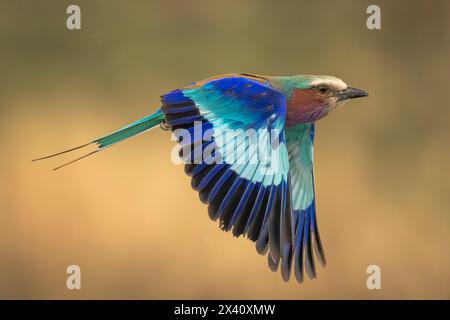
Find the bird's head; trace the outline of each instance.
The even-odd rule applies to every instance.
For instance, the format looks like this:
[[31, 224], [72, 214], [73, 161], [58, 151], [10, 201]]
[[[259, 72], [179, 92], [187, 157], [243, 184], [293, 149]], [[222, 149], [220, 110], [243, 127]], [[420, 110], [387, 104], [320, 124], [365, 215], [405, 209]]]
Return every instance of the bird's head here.
[[269, 81], [286, 95], [288, 109], [286, 118], [288, 125], [304, 122], [313, 122], [325, 116], [333, 109], [351, 99], [368, 96], [368, 93], [362, 90], [348, 86], [345, 82], [338, 78], [331, 76], [306, 75], [287, 77], [273, 77]]

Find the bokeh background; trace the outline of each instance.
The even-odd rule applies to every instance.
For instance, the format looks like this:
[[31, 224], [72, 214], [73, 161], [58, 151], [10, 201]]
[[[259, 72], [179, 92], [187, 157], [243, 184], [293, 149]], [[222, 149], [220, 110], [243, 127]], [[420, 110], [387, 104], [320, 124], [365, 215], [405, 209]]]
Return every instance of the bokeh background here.
[[[450, 173], [448, 75], [450, 68], [450, 1], [274, 1], [0, 1], [0, 298], [50, 299], [109, 298], [163, 299], [228, 298], [306, 299], [325, 298], [371, 299], [450, 298]], [[216, 223], [209, 221], [206, 207], [200, 202], [181, 166], [171, 163], [170, 152], [174, 145], [168, 132], [152, 131], [57, 172], [49, 170], [69, 158], [31, 164], [30, 159], [81, 144], [150, 113], [157, 109], [160, 94], [212, 75], [231, 72], [242, 72], [273, 75], [332, 74], [371, 93], [368, 99], [352, 101], [318, 123], [315, 148], [318, 218], [329, 266], [318, 271], [318, 279], [299, 285], [293, 280], [286, 283], [266, 266], [266, 257], [259, 256], [251, 242], [220, 231]], [[81, 7], [82, 31], [68, 31], [65, 24], [67, 5], [74, 3]], [[366, 29], [366, 7], [378, 3], [382, 13], [382, 30], [373, 31]], [[366, 289], [366, 267], [376, 263], [382, 270], [382, 290]], [[67, 265], [78, 264], [82, 272], [82, 290], [66, 290]]]

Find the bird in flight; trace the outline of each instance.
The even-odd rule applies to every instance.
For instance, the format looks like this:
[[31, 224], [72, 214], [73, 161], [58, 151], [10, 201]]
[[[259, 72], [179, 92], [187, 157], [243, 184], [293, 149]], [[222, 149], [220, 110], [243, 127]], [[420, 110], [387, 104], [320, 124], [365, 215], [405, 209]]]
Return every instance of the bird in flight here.
[[270, 269], [274, 271], [281, 269], [282, 278], [286, 281], [290, 278], [292, 267], [298, 282], [303, 282], [305, 272], [311, 280], [316, 277], [315, 256], [320, 264], [325, 266], [326, 261], [319, 233], [316, 213], [313, 166], [313, 150], [315, 122], [346, 101], [368, 95], [365, 91], [348, 86], [341, 80], [332, 76], [306, 75], [281, 77], [244, 74], [226, 74], [209, 78], [170, 92], [161, 96], [161, 106], [155, 113], [126, 126], [119, 130], [80, 146], [35, 160], [45, 159], [92, 145], [96, 147], [94, 151], [56, 168], [62, 167], [158, 126], [166, 130], [171, 130], [180, 145], [180, 157], [185, 163], [185, 172], [191, 179], [191, 185], [199, 194], [200, 200], [207, 205], [210, 219], [219, 220], [222, 230], [231, 231], [235, 237], [244, 235], [256, 244], [257, 252], [267, 256]]

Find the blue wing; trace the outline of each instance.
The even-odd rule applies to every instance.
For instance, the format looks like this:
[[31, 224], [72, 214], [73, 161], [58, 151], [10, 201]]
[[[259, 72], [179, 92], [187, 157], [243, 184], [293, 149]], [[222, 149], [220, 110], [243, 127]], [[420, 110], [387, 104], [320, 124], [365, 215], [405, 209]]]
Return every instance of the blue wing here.
[[[182, 147], [181, 157], [186, 161], [185, 172], [192, 177], [192, 187], [199, 192], [201, 201], [207, 204], [210, 217], [214, 220], [219, 219], [222, 230], [231, 230], [236, 237], [243, 234], [256, 243], [257, 251], [263, 255], [268, 251], [269, 266], [276, 271], [281, 262], [282, 275], [285, 280], [289, 279], [293, 251], [291, 195], [289, 176], [289, 163], [285, 139], [284, 126], [286, 110], [285, 96], [270, 86], [265, 80], [246, 75], [228, 75], [205, 80], [180, 90], [176, 90], [163, 96], [161, 109], [165, 116], [165, 121], [177, 137]], [[196, 136], [195, 129], [202, 129], [203, 136]], [[251, 147], [255, 145], [253, 139], [257, 139], [257, 148]]]
[[292, 189], [292, 204], [294, 212], [293, 224], [295, 232], [294, 259], [294, 270], [296, 278], [299, 282], [303, 282], [303, 265], [305, 265], [306, 272], [311, 279], [316, 277], [313, 253], [313, 245], [319, 262], [324, 266], [326, 263], [318, 229], [316, 216], [314, 186], [313, 161], [314, 124], [301, 124], [296, 126], [286, 128], [286, 138], [289, 157], [290, 169], [290, 174]]

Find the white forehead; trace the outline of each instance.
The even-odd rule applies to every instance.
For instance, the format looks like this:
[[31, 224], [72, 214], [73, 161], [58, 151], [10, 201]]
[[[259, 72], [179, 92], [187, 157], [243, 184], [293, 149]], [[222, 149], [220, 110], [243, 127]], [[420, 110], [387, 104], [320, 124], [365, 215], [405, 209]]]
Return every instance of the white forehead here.
[[315, 76], [315, 79], [309, 83], [313, 86], [316, 86], [322, 84], [323, 84], [335, 90], [343, 90], [347, 88], [347, 84], [342, 81], [341, 79], [331, 76]]

